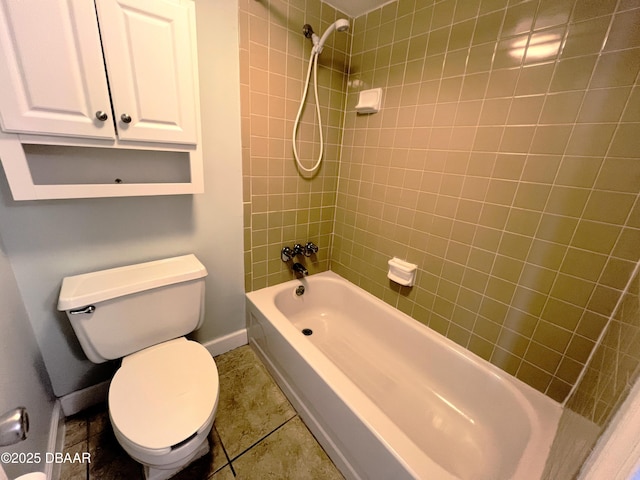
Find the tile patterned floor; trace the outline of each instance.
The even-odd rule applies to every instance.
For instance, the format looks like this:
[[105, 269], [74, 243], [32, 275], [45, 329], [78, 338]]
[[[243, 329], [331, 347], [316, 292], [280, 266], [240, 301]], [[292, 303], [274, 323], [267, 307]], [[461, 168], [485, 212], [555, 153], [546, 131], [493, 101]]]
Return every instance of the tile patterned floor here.
[[[283, 479], [308, 479], [339, 480], [342, 476], [313, 437], [249, 346], [244, 346], [215, 358], [220, 378], [220, 399], [214, 427], [210, 436], [212, 451], [175, 476], [174, 480]], [[60, 480], [143, 480], [142, 467], [127, 456], [116, 441], [110, 426], [106, 409], [103, 405], [69, 418], [66, 422], [65, 452], [72, 454], [90, 452], [91, 464], [65, 463]]]

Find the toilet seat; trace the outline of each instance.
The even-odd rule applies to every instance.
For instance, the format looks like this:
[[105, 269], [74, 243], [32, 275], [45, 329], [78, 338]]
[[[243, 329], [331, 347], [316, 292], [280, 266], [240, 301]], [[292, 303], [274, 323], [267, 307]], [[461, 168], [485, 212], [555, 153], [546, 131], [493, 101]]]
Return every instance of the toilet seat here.
[[154, 452], [158, 454], [166, 453], [208, 426], [217, 407], [219, 389], [218, 372], [213, 358], [202, 344], [181, 337], [137, 352], [124, 358], [120, 369], [116, 373], [109, 388], [109, 412], [114, 429], [131, 443], [148, 453]]

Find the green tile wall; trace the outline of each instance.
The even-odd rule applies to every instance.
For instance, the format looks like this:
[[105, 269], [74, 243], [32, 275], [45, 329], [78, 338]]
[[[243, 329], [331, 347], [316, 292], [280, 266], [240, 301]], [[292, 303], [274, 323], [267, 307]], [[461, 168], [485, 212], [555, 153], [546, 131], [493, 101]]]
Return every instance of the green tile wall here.
[[[429, 1], [399, 0], [355, 19], [336, 205], [331, 269], [553, 398], [563, 401], [575, 382], [621, 294], [640, 254], [640, 87], [640, 4], [632, 0], [590, 2], [569, 0], [457, 0]], [[411, 289], [397, 287], [386, 279], [387, 260], [394, 255], [419, 265], [417, 284]], [[383, 109], [377, 114], [357, 115], [354, 109], [360, 89], [383, 87]]]
[[633, 279], [629, 291], [624, 295], [619, 307], [604, 335], [602, 341], [597, 347], [583, 377], [567, 403], [568, 408], [602, 427], [606, 426], [616, 408], [627, 395], [640, 374], [640, 283], [637, 274]]
[[[316, 256], [298, 260], [305, 264], [311, 274], [328, 268], [336, 200], [340, 148], [349, 56], [350, 33], [336, 33], [328, 39], [319, 61], [318, 80], [325, 147], [322, 166], [316, 175], [299, 175], [292, 156], [292, 136], [293, 124], [302, 96], [312, 42], [303, 36], [302, 28], [305, 23], [310, 23], [316, 32], [322, 32], [337, 19], [345, 16], [332, 7], [317, 0], [239, 0], [240, 41], [240, 69], [243, 163], [243, 190], [245, 238], [245, 289], [250, 291], [294, 278], [290, 266], [280, 261], [280, 250], [285, 245], [292, 247], [296, 243], [314, 242], [320, 249]], [[318, 140], [313, 93], [310, 89], [298, 136], [300, 154], [305, 167], [310, 169], [318, 155]]]
[[591, 357], [582, 376], [567, 400], [565, 409], [560, 419], [556, 436], [548, 459], [544, 479], [574, 478], [583, 463], [594, 447], [599, 436], [608, 425], [614, 414], [627, 397], [632, 387], [637, 381], [640, 374], [640, 283], [637, 270], [629, 284]]
[[[322, 171], [311, 179], [299, 176], [293, 162], [290, 139], [311, 45], [299, 32], [305, 22], [321, 32], [343, 13], [318, 0], [240, 0], [240, 22], [246, 291], [292, 279], [290, 269], [278, 259], [281, 246], [313, 240], [322, 250], [305, 265], [312, 272], [331, 269], [555, 399], [563, 401], [579, 375], [630, 276], [640, 251], [640, 88], [640, 5], [637, 1], [491, 0], [395, 1], [355, 19], [349, 34], [334, 34], [321, 58], [320, 91], [327, 146]], [[399, 288], [386, 280], [386, 261], [394, 255], [419, 264], [418, 283], [413, 289]], [[356, 115], [354, 109], [360, 89], [383, 87], [383, 110], [376, 115]], [[303, 118], [301, 149], [305, 158], [314, 158], [318, 147], [309, 104]]]

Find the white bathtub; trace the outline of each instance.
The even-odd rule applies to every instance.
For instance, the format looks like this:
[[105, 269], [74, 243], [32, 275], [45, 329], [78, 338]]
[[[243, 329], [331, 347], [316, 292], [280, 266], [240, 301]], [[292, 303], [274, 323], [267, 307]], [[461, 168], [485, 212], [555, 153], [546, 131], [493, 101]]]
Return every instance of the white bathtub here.
[[[502, 480], [513, 479], [532, 480], [540, 478], [561, 411], [560, 405], [332, 272], [325, 272], [247, 294], [249, 340], [307, 425], [345, 476], [357, 479]], [[302, 284], [306, 292], [298, 297], [294, 291]], [[301, 333], [306, 327], [314, 332], [309, 337]]]

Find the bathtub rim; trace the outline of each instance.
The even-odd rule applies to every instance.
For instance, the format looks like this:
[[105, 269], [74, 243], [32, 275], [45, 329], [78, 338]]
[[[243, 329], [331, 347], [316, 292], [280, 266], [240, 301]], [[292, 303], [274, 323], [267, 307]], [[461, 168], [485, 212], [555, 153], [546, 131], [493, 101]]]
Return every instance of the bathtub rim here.
[[[303, 341], [299, 331], [287, 317], [276, 307], [275, 300], [278, 293], [293, 289], [300, 284], [307, 286], [311, 282], [326, 280], [336, 282], [376, 305], [412, 330], [426, 336], [432, 341], [439, 343], [486, 371], [512, 393], [527, 415], [531, 431], [529, 440], [513, 474], [515, 478], [531, 478], [526, 472], [536, 471], [541, 476], [561, 412], [561, 405], [557, 402], [470, 351], [376, 297], [333, 271], [325, 271], [308, 277], [292, 280], [251, 292], [246, 293], [246, 297], [255, 309], [268, 319], [296, 352], [310, 363], [324, 382], [332, 384], [336, 394], [348, 407], [374, 434], [415, 478], [421, 478], [422, 473], [409, 464], [405, 457], [423, 459], [430, 467], [434, 465], [442, 471], [442, 478], [457, 478], [434, 461], [413, 442], [385, 413], [312, 343]], [[400, 445], [402, 453], [395, 447]], [[434, 475], [432, 470], [427, 474]]]

